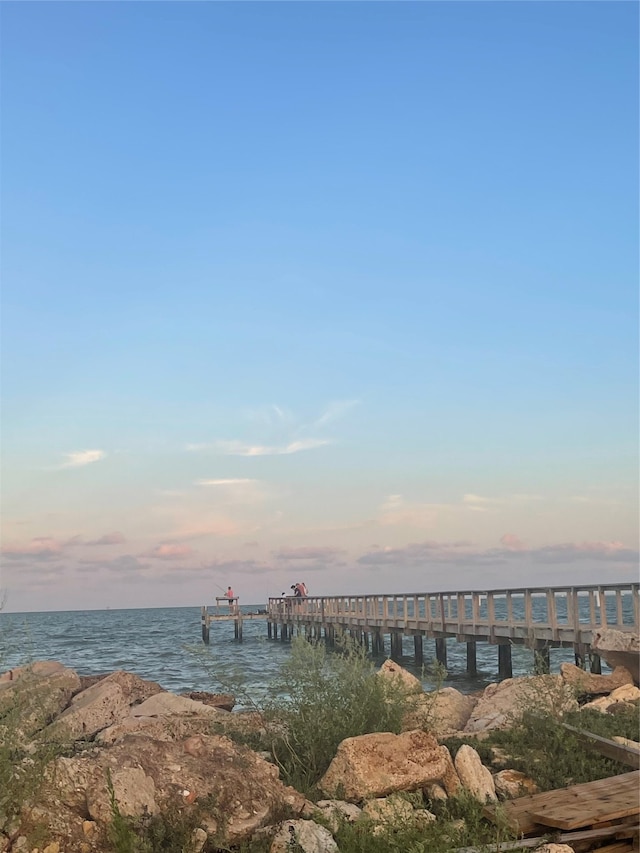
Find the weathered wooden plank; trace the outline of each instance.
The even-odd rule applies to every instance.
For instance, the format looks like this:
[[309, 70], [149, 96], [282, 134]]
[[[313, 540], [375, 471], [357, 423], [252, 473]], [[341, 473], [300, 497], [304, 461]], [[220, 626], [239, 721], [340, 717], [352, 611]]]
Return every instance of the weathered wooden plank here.
[[[607, 828], [578, 831], [558, 834], [555, 838], [555, 843], [563, 843], [569, 845], [596, 842], [607, 838], [626, 839], [632, 839], [640, 833], [640, 824], [618, 824]], [[494, 850], [504, 853], [512, 850], [536, 848], [548, 840], [549, 834], [507, 843], [499, 842]], [[481, 848], [473, 847], [457, 848], [453, 853], [481, 853]], [[482, 853], [489, 853], [493, 848], [482, 847]], [[598, 853], [606, 848], [598, 848]]]
[[532, 819], [551, 827], [566, 830], [576, 829], [604, 821], [615, 820], [640, 814], [640, 792], [639, 788], [640, 774], [636, 773], [613, 777], [608, 780], [599, 780], [602, 784], [596, 787], [596, 783], [587, 783], [593, 787], [576, 791], [577, 786], [565, 790], [564, 795], [541, 803], [530, 811]]
[[564, 728], [580, 739], [583, 744], [588, 748], [605, 756], [635, 769], [640, 769], [640, 751], [634, 748], [586, 731], [580, 730], [568, 724], [563, 724]]
[[[630, 799], [622, 804], [622, 800], [618, 803], [619, 817], [640, 813], [640, 798], [638, 794], [640, 779], [640, 771], [633, 772], [538, 794], [529, 795], [504, 803], [500, 807], [501, 813], [513, 830], [525, 835], [538, 831], [541, 835], [545, 826], [552, 826], [563, 829], [575, 829], [595, 823], [599, 820], [613, 819], [613, 813], [607, 817], [607, 812], [600, 807], [596, 808], [598, 803], [611, 804], [611, 797], [617, 793], [622, 797], [628, 795]], [[486, 806], [483, 811], [486, 817], [496, 822], [496, 806]], [[568, 820], [570, 825], [550, 823], [548, 817], [552, 820]], [[624, 811], [630, 808], [637, 810]]]

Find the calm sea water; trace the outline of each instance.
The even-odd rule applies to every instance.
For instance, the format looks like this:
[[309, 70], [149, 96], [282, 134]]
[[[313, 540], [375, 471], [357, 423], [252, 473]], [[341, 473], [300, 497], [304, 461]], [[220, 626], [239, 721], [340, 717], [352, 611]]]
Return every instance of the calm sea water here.
[[[211, 646], [205, 647], [201, 641], [200, 608], [177, 608], [58, 612], [19, 614], [0, 613], [0, 671], [34, 660], [57, 660], [85, 675], [105, 674], [117, 669], [127, 670], [159, 683], [163, 688], [174, 692], [223, 689], [229, 673], [239, 675], [246, 683], [248, 694], [258, 699], [266, 694], [279, 668], [290, 652], [290, 644], [267, 640], [265, 620], [245, 621], [243, 627], [244, 639], [241, 644], [234, 640], [233, 622], [211, 624]], [[466, 645], [448, 641], [448, 684], [464, 692], [474, 691], [497, 679], [497, 646], [477, 644], [478, 676], [470, 678], [466, 672]], [[523, 675], [533, 671], [533, 653], [521, 646], [513, 646], [512, 653], [514, 675]], [[405, 637], [403, 665], [423, 679], [426, 689], [433, 685], [428, 674], [413, 665], [413, 639]], [[561, 661], [573, 662], [573, 649], [551, 649], [551, 670], [558, 672]], [[424, 661], [435, 659], [435, 641], [424, 639]], [[246, 612], [258, 609], [255, 605], [241, 608]], [[222, 673], [222, 684], [216, 673]]]

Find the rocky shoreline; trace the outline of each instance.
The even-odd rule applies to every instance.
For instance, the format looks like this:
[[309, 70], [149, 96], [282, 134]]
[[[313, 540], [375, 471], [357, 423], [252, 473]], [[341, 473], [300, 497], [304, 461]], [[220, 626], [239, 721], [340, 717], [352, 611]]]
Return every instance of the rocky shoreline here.
[[[536, 784], [498, 755], [487, 767], [474, 747], [465, 742], [453, 753], [442, 740], [450, 737], [484, 739], [492, 731], [513, 725], [525, 708], [562, 714], [584, 708], [615, 714], [638, 703], [640, 692], [629, 670], [618, 666], [611, 675], [592, 675], [565, 663], [560, 675], [527, 676], [490, 685], [478, 695], [465, 695], [450, 687], [424, 694], [420, 681], [392, 661], [385, 661], [377, 675], [405, 691], [407, 706], [402, 733], [377, 732], [344, 739], [317, 787], [324, 798], [314, 802], [280, 780], [279, 769], [268, 752], [245, 745], [258, 742], [271, 724], [258, 712], [234, 711], [233, 696], [197, 693], [176, 695], [129, 672], [118, 671], [100, 678], [84, 678], [59, 662], [41, 661], [0, 675], [0, 742], [5, 744], [4, 758], [20, 756], [7, 776], [19, 800], [0, 799], [0, 850], [28, 853], [90, 853], [115, 849], [109, 841], [114, 819], [142, 818], [197, 809], [197, 825], [191, 832], [190, 851], [225, 850], [260, 839], [271, 853], [300, 850], [304, 853], [329, 853], [340, 850], [333, 836], [340, 821], [369, 821], [373, 831], [392, 822], [421, 827], [438, 820], [430, 808], [416, 807], [398, 794], [421, 792], [427, 806], [465, 793], [483, 804], [535, 792]], [[42, 745], [56, 746], [39, 766]]]

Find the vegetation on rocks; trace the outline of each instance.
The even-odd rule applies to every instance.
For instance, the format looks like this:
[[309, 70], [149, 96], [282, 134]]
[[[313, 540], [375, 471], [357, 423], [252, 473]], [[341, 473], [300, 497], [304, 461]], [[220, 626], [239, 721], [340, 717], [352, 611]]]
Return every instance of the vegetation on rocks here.
[[291, 656], [283, 666], [275, 689], [281, 700], [270, 702], [264, 711], [271, 731], [270, 748], [285, 782], [308, 796], [315, 793], [317, 783], [327, 769], [339, 745], [345, 738], [377, 732], [400, 733], [406, 708], [406, 690], [395, 681], [377, 677], [374, 666], [362, 648], [348, 638], [340, 639], [339, 654], [330, 653], [322, 643], [310, 643], [297, 637], [292, 643]]
[[514, 717], [510, 726], [490, 731], [480, 739], [472, 735], [451, 737], [443, 741], [454, 755], [463, 743], [471, 744], [478, 752], [484, 763], [497, 769], [504, 765], [496, 756], [506, 756], [510, 768], [521, 772], [534, 781], [541, 792], [612, 776], [629, 771], [628, 767], [597, 753], [585, 749], [578, 737], [565, 728], [564, 723], [582, 731], [587, 731], [608, 738], [621, 736], [638, 742], [640, 731], [640, 707], [632, 703], [615, 715], [587, 709], [564, 711], [565, 688], [558, 688], [555, 699], [545, 690], [544, 702], [539, 702], [534, 690], [530, 691], [521, 712]]
[[[452, 687], [431, 695], [417, 694], [408, 675], [389, 665], [377, 672], [363, 650], [349, 639], [340, 641], [337, 655], [320, 644], [296, 639], [270, 700], [246, 713], [223, 711], [165, 692], [158, 686], [126, 673], [115, 673], [87, 687], [73, 671], [48, 661], [0, 678], [0, 851], [84, 853], [305, 853], [309, 849], [352, 853], [440, 853], [461, 847], [483, 847], [514, 838], [499, 814], [493, 823], [483, 817], [484, 789], [472, 779], [475, 766], [493, 791], [493, 772], [505, 767], [525, 775], [543, 791], [626, 772], [627, 768], [586, 749], [563, 723], [607, 737], [638, 738], [638, 703], [624, 701], [613, 713], [578, 709], [577, 696], [559, 676], [517, 680], [485, 689], [473, 716]], [[468, 720], [465, 731], [445, 740], [426, 728], [440, 733], [444, 720]], [[365, 793], [357, 780], [385, 771], [385, 786]], [[302, 846], [304, 832], [329, 839], [329, 846]], [[322, 790], [351, 804], [314, 803]], [[342, 755], [346, 771], [335, 772]], [[56, 739], [66, 729], [71, 740]], [[324, 786], [332, 771], [335, 785]], [[410, 773], [419, 765], [424, 776]], [[394, 760], [383, 758], [387, 748]]]

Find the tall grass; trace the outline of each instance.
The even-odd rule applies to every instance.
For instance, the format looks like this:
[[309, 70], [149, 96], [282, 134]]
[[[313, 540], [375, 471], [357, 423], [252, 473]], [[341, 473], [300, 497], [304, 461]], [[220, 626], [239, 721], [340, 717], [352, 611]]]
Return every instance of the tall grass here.
[[338, 653], [328, 651], [323, 643], [313, 643], [301, 638], [294, 638], [290, 658], [283, 664], [275, 686], [277, 699], [271, 701], [265, 710], [275, 734], [272, 738], [271, 747], [275, 759], [281, 770], [283, 780], [309, 796], [315, 792], [317, 783], [327, 769], [341, 741], [346, 738], [374, 732], [400, 732], [407, 705], [407, 692], [398, 681], [379, 677], [362, 647], [349, 638], [340, 638]]

